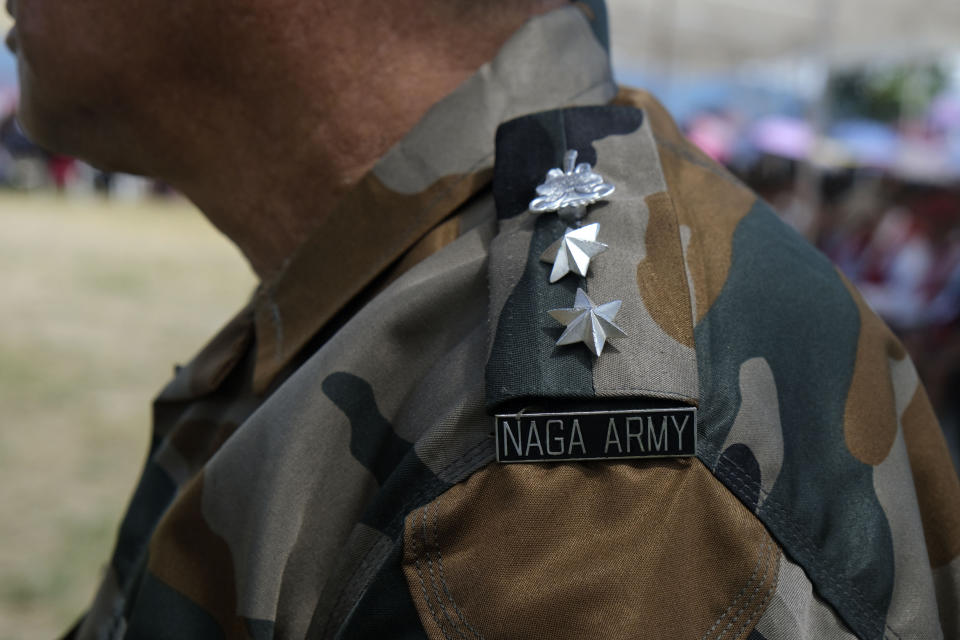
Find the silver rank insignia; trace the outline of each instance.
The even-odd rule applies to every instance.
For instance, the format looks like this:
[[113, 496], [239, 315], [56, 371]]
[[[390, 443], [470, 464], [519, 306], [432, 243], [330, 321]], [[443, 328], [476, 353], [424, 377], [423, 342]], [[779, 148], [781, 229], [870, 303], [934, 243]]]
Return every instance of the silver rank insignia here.
[[600, 174], [594, 171], [589, 163], [576, 163], [578, 152], [574, 150], [569, 150], [565, 153], [563, 169], [555, 168], [549, 170], [545, 181], [535, 189], [539, 196], [530, 202], [529, 208], [532, 213], [557, 212], [560, 218], [569, 224], [574, 225], [586, 215], [586, 207], [611, 195], [615, 189], [615, 185], [605, 182]]
[[608, 245], [596, 241], [599, 230], [599, 223], [594, 223], [578, 228], [568, 228], [564, 235], [546, 250], [541, 257], [542, 262], [552, 263], [553, 267], [550, 277], [550, 282], [555, 283], [569, 273], [573, 272], [581, 276], [586, 276], [592, 258], [607, 250]]
[[550, 309], [549, 314], [567, 327], [555, 344], [565, 345], [583, 342], [595, 356], [600, 356], [608, 338], [615, 337], [626, 337], [626, 333], [613, 322], [623, 302], [618, 300], [599, 305], [595, 305], [582, 289], [578, 288], [573, 308]]

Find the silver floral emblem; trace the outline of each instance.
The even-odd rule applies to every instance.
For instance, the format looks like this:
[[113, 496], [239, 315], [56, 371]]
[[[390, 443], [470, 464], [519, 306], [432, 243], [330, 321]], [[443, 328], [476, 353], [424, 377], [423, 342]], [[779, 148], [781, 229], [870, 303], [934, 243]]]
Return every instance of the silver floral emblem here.
[[529, 208], [532, 213], [539, 213], [557, 211], [561, 219], [570, 224], [574, 224], [586, 216], [586, 207], [611, 195], [615, 189], [615, 185], [605, 182], [600, 174], [594, 171], [589, 163], [575, 164], [578, 154], [577, 150], [569, 150], [565, 153], [563, 169], [555, 168], [549, 170], [545, 182], [536, 188], [538, 197], [531, 201]]

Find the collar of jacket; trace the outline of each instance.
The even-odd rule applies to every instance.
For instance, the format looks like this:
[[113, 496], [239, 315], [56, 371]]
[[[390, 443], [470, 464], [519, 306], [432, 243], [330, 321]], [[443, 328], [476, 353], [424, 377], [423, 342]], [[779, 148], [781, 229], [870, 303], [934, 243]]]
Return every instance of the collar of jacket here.
[[[454, 211], [490, 183], [494, 158], [494, 137], [498, 124], [514, 117], [562, 105], [604, 104], [617, 94], [605, 45], [606, 25], [602, 2], [580, 3], [534, 17], [508, 40], [495, 57], [456, 90], [431, 108], [420, 122], [374, 166], [272, 281], [261, 283], [250, 304], [227, 326], [228, 336], [218, 335], [167, 389], [177, 397], [196, 396], [216, 390], [254, 338], [253, 390], [262, 394], [305, 345], [349, 303], [439, 249], [458, 235]], [[239, 331], [239, 324], [252, 325], [252, 331]]]

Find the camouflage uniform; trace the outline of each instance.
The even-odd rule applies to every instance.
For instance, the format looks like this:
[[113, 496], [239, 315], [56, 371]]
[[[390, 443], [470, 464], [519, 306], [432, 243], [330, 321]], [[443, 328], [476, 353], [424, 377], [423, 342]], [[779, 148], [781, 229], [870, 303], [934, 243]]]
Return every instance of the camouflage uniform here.
[[[275, 281], [263, 284], [250, 304], [175, 378], [156, 400], [153, 444], [100, 592], [76, 634], [80, 638], [672, 638], [750, 640], [959, 637], [960, 488], [923, 389], [902, 347], [833, 266], [778, 220], [764, 203], [684, 140], [662, 108], [643, 92], [615, 92], [605, 50], [603, 4], [580, 3], [530, 20], [477, 75], [435, 107], [362, 181]], [[501, 465], [494, 462], [491, 412], [531, 405], [580, 409], [659, 404], [697, 405], [699, 441], [695, 458], [612, 462]], [[590, 213], [611, 248], [592, 263], [588, 277], [548, 282], [550, 267], [538, 258], [565, 230], [556, 216], [525, 213], [535, 187], [571, 148], [617, 186], [617, 193]], [[556, 347], [559, 328], [546, 311], [571, 305], [578, 285], [597, 301], [624, 300], [617, 321], [627, 334], [597, 359], [579, 346]]]

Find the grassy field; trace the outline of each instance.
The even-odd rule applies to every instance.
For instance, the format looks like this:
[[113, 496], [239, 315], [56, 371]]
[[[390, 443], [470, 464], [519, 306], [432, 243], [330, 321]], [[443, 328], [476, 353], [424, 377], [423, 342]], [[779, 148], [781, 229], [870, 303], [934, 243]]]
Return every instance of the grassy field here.
[[148, 441], [150, 400], [169, 378], [174, 364], [188, 360], [247, 298], [255, 281], [240, 254], [196, 212], [183, 203], [127, 204], [0, 192], [0, 415], [0, 640], [53, 637], [64, 630], [89, 602], [112, 543], [120, 517], [142, 463]]

